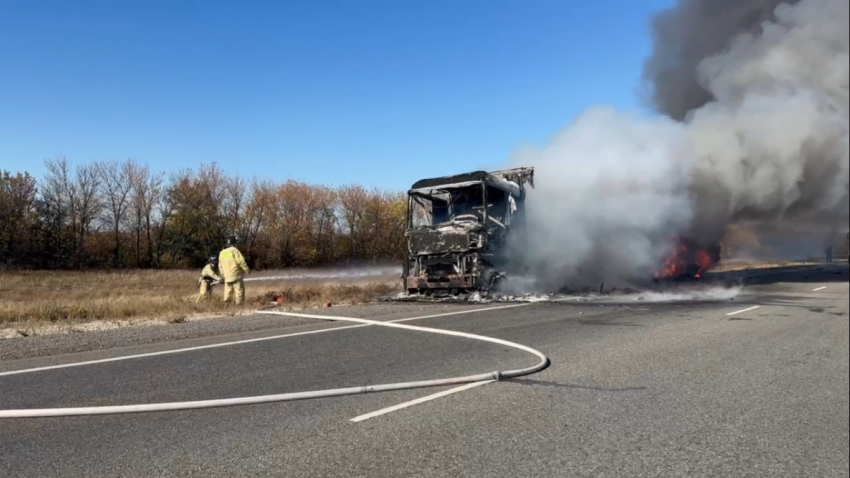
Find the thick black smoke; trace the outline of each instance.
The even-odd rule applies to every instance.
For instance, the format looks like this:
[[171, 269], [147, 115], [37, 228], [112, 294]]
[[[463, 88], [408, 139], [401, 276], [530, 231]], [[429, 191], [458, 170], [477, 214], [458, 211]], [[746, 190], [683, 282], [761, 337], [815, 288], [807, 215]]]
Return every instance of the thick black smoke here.
[[804, 0], [780, 4], [775, 8], [773, 21], [765, 22], [755, 31], [732, 36], [725, 50], [702, 60], [696, 67], [696, 80], [712, 95], [712, 100], [688, 113], [687, 124], [695, 149], [692, 185], [696, 237], [716, 242], [729, 222], [740, 220], [807, 223], [813, 226], [831, 226], [839, 222], [846, 224], [850, 206], [848, 202], [848, 171], [850, 167], [848, 152], [848, 88], [850, 81], [850, 3], [846, 0]]
[[708, 87], [703, 85], [698, 75], [698, 68], [701, 62], [711, 56], [719, 54], [729, 49], [730, 39], [741, 34], [759, 34], [764, 21], [775, 21], [775, 9], [780, 3], [791, 4], [798, 0], [679, 0], [674, 8], [659, 13], [652, 21], [652, 30], [654, 45], [653, 52], [645, 62], [644, 78], [651, 89], [651, 102], [661, 112], [676, 120], [684, 120], [689, 112], [715, 99]]
[[769, 223], [790, 222], [828, 228], [849, 222], [848, 181], [850, 166], [848, 135], [848, 86], [850, 82], [850, 26], [848, 0], [680, 0], [676, 6], [653, 19], [654, 51], [645, 66], [655, 104], [663, 117], [644, 118], [597, 107], [582, 115], [545, 148], [520, 152], [515, 162], [538, 168], [538, 187], [529, 196], [531, 239], [527, 257], [541, 286], [624, 280], [647, 275], [669, 250], [669, 238], [686, 234], [706, 244], [717, 243], [730, 223], [743, 220]]

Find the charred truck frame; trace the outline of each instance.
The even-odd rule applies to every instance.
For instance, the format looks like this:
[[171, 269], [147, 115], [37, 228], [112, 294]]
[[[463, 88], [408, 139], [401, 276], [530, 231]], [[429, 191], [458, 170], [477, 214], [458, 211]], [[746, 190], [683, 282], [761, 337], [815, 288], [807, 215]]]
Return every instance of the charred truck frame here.
[[408, 256], [403, 265], [403, 279], [406, 290], [413, 294], [456, 294], [477, 291], [486, 293], [494, 288], [518, 264], [511, 260], [511, 252], [522, 243], [525, 232], [525, 207], [526, 185], [533, 187], [534, 168], [519, 168], [510, 170], [490, 172], [478, 171], [451, 176], [416, 181], [408, 192], [407, 229], [406, 235]]

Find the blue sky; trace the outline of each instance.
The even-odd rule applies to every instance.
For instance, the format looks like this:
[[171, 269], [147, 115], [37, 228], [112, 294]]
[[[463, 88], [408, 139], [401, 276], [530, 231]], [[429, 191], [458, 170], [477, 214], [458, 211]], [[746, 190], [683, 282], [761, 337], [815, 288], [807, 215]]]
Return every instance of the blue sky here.
[[406, 189], [415, 179], [499, 166], [522, 144], [542, 144], [585, 108], [598, 103], [625, 109], [643, 108], [639, 96], [641, 66], [650, 49], [648, 24], [651, 14], [670, 5], [672, 0], [515, 1], [503, 0], [214, 1], [96, 0], [0, 0], [0, 169], [41, 174], [43, 159], [64, 155], [75, 163], [132, 157], [165, 171], [196, 167], [202, 162], [217, 162], [226, 172], [281, 180], [292, 179], [328, 184], [356, 183], [390, 189]]

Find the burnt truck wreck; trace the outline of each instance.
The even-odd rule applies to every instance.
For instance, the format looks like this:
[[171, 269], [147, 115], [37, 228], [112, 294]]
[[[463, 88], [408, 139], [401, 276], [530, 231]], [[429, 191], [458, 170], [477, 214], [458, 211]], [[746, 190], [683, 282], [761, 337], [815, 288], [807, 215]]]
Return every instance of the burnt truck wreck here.
[[407, 257], [403, 264], [403, 285], [410, 294], [438, 295], [480, 292], [485, 294], [498, 287], [503, 278], [518, 267], [518, 255], [511, 253], [521, 246], [525, 233], [525, 209], [526, 185], [533, 187], [534, 168], [519, 168], [510, 170], [490, 172], [479, 171], [450, 176], [416, 181], [408, 192], [407, 229], [406, 233]]

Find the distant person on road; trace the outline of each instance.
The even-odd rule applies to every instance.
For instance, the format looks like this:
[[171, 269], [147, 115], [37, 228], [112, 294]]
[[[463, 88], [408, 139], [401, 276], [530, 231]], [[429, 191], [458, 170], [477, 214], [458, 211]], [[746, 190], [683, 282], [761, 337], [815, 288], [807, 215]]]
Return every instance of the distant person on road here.
[[250, 270], [242, 254], [236, 247], [236, 238], [232, 236], [228, 238], [226, 247], [219, 253], [219, 272], [223, 278], [224, 286], [223, 296], [224, 302], [229, 302], [231, 295], [235, 294], [235, 303], [238, 305], [244, 303], [245, 293], [243, 279], [244, 275], [248, 274]]
[[208, 258], [207, 263], [201, 272], [201, 275], [199, 281], [199, 294], [197, 302], [203, 299], [211, 298], [213, 285], [223, 281], [222, 277], [218, 274], [217, 265], [218, 259], [215, 255]]
[[829, 244], [828, 244], [825, 249], [826, 253], [826, 262], [829, 263], [833, 262], [833, 245]]

